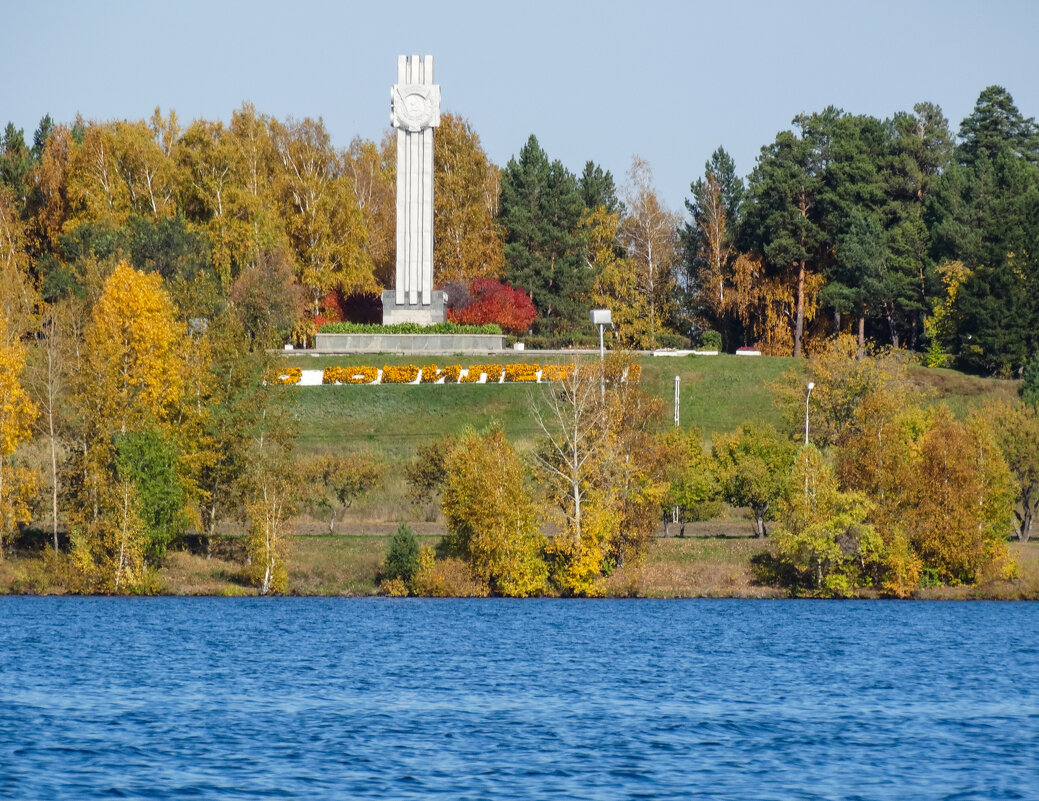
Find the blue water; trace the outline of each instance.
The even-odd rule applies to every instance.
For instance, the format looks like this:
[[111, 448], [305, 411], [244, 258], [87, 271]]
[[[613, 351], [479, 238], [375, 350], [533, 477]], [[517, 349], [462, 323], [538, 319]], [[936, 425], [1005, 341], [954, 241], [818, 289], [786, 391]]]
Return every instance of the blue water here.
[[0, 799], [383, 798], [522, 799], [970, 799], [1039, 798], [1039, 604], [707, 601], [450, 601], [371, 599], [130, 599], [0, 598]]

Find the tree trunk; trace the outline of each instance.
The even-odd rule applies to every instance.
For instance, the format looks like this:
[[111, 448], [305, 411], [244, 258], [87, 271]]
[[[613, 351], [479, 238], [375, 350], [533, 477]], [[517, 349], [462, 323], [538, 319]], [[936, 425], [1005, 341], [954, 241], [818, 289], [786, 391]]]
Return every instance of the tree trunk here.
[[865, 320], [865, 315], [863, 314], [858, 317], [858, 331], [857, 358], [860, 360], [864, 358], [865, 354], [865, 340], [864, 336]]
[[794, 358], [800, 358], [802, 354], [802, 339], [804, 327], [804, 292], [806, 273], [805, 261], [803, 259], [799, 264], [797, 287], [796, 312], [796, 317], [794, 337], [794, 349], [793, 354]]
[[1017, 534], [1019, 541], [1023, 543], [1027, 543], [1030, 537], [1030, 532], [1033, 516], [1033, 508], [1031, 500], [1031, 491], [1026, 491], [1023, 496], [1022, 501], [1022, 508], [1021, 512], [1014, 511], [1019, 523]]

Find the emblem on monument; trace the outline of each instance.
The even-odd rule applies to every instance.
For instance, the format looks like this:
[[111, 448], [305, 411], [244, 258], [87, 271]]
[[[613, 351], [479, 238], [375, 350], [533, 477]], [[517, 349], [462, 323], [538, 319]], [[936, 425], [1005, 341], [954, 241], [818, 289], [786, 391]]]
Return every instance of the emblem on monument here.
[[439, 114], [440, 98], [439, 85], [398, 85], [393, 87], [391, 123], [393, 127], [412, 132], [419, 132], [426, 128], [439, 126]]

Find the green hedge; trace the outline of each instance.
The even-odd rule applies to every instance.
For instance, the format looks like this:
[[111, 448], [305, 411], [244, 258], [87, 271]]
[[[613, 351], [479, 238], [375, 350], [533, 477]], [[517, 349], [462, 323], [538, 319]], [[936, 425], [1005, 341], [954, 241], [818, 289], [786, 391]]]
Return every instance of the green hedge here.
[[365, 334], [481, 334], [502, 335], [502, 330], [497, 324], [479, 325], [461, 325], [449, 322], [439, 323], [426, 326], [416, 323], [402, 323], [390, 325], [350, 323], [346, 322], [330, 322], [321, 326], [318, 333]]

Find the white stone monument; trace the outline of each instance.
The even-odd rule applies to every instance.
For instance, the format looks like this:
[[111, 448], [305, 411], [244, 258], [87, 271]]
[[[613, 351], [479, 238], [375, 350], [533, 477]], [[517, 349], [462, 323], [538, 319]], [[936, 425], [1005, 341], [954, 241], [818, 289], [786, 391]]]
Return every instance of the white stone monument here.
[[443, 293], [433, 291], [433, 129], [440, 124], [440, 86], [433, 83], [433, 56], [398, 56], [397, 83], [391, 90], [391, 123], [397, 130], [396, 249], [396, 287], [383, 293], [383, 324], [411, 322], [427, 325], [445, 320]]

